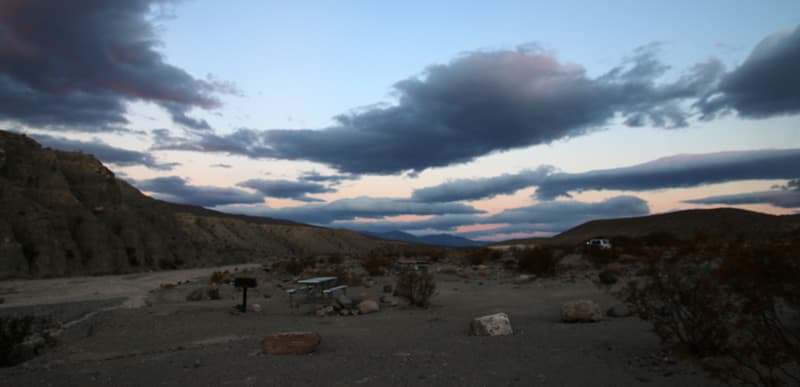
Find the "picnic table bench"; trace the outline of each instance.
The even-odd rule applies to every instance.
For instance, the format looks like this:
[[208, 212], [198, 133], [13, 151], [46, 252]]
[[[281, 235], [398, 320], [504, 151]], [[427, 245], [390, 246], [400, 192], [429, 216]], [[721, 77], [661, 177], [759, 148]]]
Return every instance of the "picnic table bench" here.
[[337, 277], [329, 276], [325, 276], [321, 277], [316, 277], [298, 280], [297, 282], [300, 286], [286, 290], [287, 294], [289, 294], [291, 308], [297, 307], [297, 303], [294, 302], [293, 295], [298, 292], [304, 292], [307, 299], [317, 295], [321, 298], [328, 296], [339, 290], [346, 291], [347, 285], [340, 285], [332, 286], [337, 282]]

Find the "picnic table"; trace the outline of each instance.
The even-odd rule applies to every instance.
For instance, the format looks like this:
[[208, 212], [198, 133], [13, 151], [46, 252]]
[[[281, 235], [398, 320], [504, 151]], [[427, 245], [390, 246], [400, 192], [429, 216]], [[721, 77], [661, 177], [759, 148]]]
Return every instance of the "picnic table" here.
[[297, 305], [292, 298], [293, 294], [299, 291], [305, 292], [307, 299], [312, 296], [319, 296], [320, 299], [330, 295], [339, 290], [346, 291], [347, 285], [336, 285], [337, 277], [331, 276], [324, 276], [322, 277], [316, 277], [298, 280], [297, 283], [301, 285], [300, 287], [286, 290], [290, 297], [290, 307], [296, 307]]
[[331, 276], [326, 276], [322, 277], [315, 277], [306, 279], [302, 279], [297, 281], [298, 284], [306, 285], [311, 287], [309, 293], [315, 293], [319, 292], [320, 296], [324, 295], [324, 291], [329, 288], [336, 283], [337, 277]]

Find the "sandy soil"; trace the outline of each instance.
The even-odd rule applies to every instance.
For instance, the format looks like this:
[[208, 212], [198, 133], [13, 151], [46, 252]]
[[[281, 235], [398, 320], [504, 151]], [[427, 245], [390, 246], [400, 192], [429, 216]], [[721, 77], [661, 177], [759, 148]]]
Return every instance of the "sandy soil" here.
[[[33, 281], [0, 282], [5, 303], [0, 305], [2, 314], [34, 311], [51, 314], [63, 322], [74, 321], [59, 338], [60, 345], [45, 355], [15, 367], [0, 369], [0, 385], [80, 386], [95, 385], [136, 386], [142, 385], [275, 386], [534, 386], [699, 386], [718, 385], [690, 361], [665, 353], [647, 324], [636, 318], [608, 318], [598, 323], [570, 324], [559, 322], [559, 309], [563, 302], [590, 298], [606, 308], [617, 302], [582, 276], [573, 282], [560, 279], [539, 280], [523, 285], [512, 284], [509, 273], [467, 280], [448, 274], [436, 273], [439, 292], [428, 310], [384, 306], [379, 313], [357, 316], [316, 317], [299, 310], [290, 309], [283, 287], [292, 285], [277, 277], [260, 279], [258, 290], [251, 293], [251, 303], [259, 303], [263, 311], [232, 315], [231, 308], [237, 301], [237, 294], [228, 294], [224, 300], [184, 302], [187, 293], [201, 285], [212, 269], [201, 271], [180, 271], [121, 276]], [[320, 332], [323, 339], [315, 354], [278, 356], [260, 353], [260, 340], [271, 332], [309, 330]], [[515, 335], [502, 337], [472, 337], [467, 332], [472, 317], [503, 311], [510, 316]], [[350, 288], [348, 294], [370, 293], [381, 294], [382, 286], [394, 282], [389, 277], [377, 277], [371, 287]], [[199, 277], [203, 279], [152, 293], [162, 283], [174, 283]]]

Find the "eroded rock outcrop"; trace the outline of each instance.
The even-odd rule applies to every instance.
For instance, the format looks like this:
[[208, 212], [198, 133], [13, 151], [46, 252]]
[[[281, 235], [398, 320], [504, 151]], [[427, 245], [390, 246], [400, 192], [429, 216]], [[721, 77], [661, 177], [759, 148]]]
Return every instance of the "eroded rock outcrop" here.
[[306, 256], [316, 254], [343, 254], [368, 251], [387, 244], [352, 232], [313, 227], [282, 220], [231, 215], [191, 206], [164, 202], [147, 197], [125, 181], [117, 179], [113, 173], [91, 155], [51, 150], [43, 147], [27, 136], [0, 130], [0, 256], [0, 278], [21, 277], [45, 277], [120, 273], [237, 263], [270, 256]]

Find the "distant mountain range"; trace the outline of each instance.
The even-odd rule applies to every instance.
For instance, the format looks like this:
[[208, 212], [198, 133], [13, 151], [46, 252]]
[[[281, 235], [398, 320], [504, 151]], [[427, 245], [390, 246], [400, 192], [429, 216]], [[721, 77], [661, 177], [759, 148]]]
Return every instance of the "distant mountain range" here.
[[379, 233], [360, 230], [358, 232], [364, 235], [381, 239], [408, 242], [411, 243], [450, 247], [476, 247], [485, 245], [486, 243], [448, 234], [436, 234], [432, 235], [416, 236], [412, 234], [400, 231], [383, 232]]

